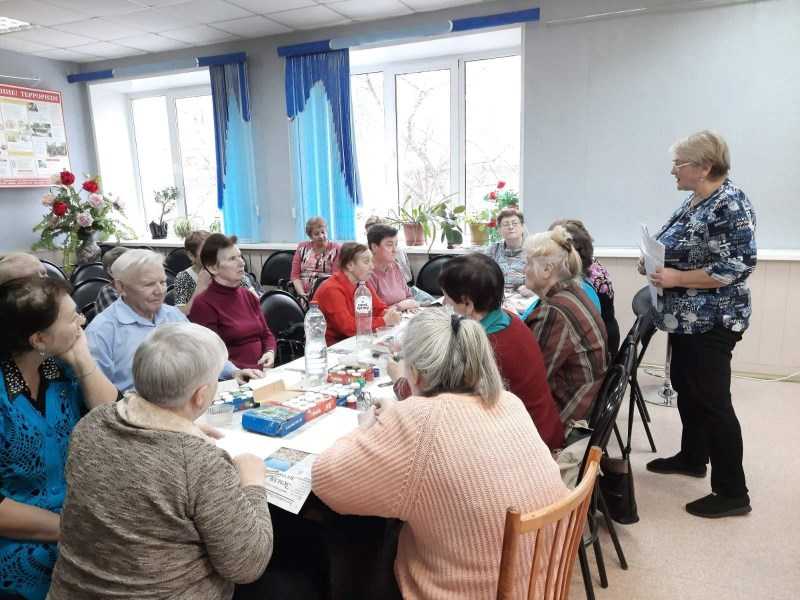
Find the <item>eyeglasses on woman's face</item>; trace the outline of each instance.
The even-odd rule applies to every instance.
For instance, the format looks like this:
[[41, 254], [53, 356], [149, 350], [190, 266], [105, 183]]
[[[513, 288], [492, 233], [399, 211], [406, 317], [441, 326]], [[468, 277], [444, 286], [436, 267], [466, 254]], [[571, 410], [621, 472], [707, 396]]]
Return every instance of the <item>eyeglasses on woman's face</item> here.
[[501, 228], [506, 229], [516, 229], [517, 227], [521, 227], [522, 223], [518, 220], [504, 220], [500, 225]]

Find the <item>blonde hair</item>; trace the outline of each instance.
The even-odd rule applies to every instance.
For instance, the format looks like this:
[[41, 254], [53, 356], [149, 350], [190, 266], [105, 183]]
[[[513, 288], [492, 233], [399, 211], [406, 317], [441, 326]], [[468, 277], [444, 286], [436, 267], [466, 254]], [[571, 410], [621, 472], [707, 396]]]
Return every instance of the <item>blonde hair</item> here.
[[308, 219], [305, 225], [305, 231], [306, 235], [310, 238], [313, 230], [319, 227], [327, 228], [326, 222], [323, 218], [319, 216], [315, 216]]
[[700, 166], [710, 166], [709, 177], [716, 178], [726, 176], [730, 169], [730, 155], [728, 146], [722, 136], [712, 130], [703, 130], [675, 142], [669, 150], [672, 154], [692, 164]]
[[503, 385], [488, 338], [479, 322], [452, 314], [442, 308], [426, 310], [416, 316], [409, 324], [403, 340], [403, 345], [406, 363], [420, 374], [425, 388], [421, 390], [422, 395], [432, 396], [444, 393], [466, 393], [479, 396], [488, 407], [496, 403], [503, 389]]
[[577, 279], [583, 274], [583, 266], [581, 258], [574, 245], [572, 237], [564, 226], [557, 225], [551, 230], [531, 235], [525, 241], [524, 246], [528, 259], [542, 259], [559, 268], [559, 280]]

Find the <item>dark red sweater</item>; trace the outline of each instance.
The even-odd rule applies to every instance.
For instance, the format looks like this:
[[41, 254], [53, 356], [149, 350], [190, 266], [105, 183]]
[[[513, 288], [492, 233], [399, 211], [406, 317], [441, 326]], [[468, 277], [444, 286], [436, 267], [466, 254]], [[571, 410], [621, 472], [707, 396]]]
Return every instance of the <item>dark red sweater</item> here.
[[276, 342], [264, 319], [258, 299], [247, 288], [223, 286], [212, 280], [208, 288], [195, 298], [188, 316], [191, 321], [209, 328], [217, 333], [227, 346], [230, 361], [240, 368], [260, 368], [257, 361], [268, 351], [275, 351]]
[[[508, 391], [520, 398], [528, 411], [542, 439], [551, 450], [564, 448], [564, 433], [558, 410], [549, 388], [547, 381], [543, 357], [537, 341], [528, 327], [517, 316], [512, 316], [511, 324], [501, 331], [488, 334], [488, 338], [493, 348], [498, 368]], [[394, 387], [397, 397], [402, 400], [411, 395], [410, 385], [402, 378], [397, 380]]]

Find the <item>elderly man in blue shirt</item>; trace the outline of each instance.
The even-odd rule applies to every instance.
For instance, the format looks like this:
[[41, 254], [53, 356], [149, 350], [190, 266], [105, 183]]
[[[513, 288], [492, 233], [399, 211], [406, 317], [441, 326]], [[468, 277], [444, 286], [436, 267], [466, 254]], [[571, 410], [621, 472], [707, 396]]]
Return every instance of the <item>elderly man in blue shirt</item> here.
[[[135, 249], [122, 254], [113, 264], [112, 272], [120, 297], [93, 320], [86, 330], [92, 356], [111, 382], [123, 393], [133, 387], [132, 366], [134, 354], [143, 340], [158, 327], [166, 323], [187, 322], [186, 316], [177, 308], [164, 304], [166, 289], [166, 278], [161, 255], [149, 250]], [[263, 377], [263, 372], [253, 369], [239, 369], [228, 360], [222, 374], [223, 378], [235, 378], [240, 381]]]

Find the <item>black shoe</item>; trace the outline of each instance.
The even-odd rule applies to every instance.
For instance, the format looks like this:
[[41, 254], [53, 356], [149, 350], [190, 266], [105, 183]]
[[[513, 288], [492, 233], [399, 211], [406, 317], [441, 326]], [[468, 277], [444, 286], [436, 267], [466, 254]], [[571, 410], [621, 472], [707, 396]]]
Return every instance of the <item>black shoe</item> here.
[[692, 466], [684, 463], [679, 454], [672, 457], [655, 459], [646, 464], [647, 470], [660, 474], [678, 474], [701, 478], [705, 477], [707, 470], [705, 465]]
[[741, 515], [751, 512], [750, 500], [748, 495], [732, 498], [712, 493], [712, 494], [687, 504], [686, 507], [687, 512], [698, 517], [713, 518], [717, 518]]

